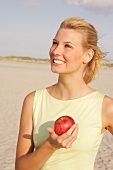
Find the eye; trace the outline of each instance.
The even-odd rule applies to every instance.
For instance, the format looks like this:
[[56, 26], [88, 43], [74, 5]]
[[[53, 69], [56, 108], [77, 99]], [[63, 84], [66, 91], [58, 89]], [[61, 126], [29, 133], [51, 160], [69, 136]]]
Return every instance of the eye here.
[[52, 45], [56, 45], [59, 44], [55, 41], [53, 41]]
[[71, 45], [67, 44], [66, 43], [65, 47], [70, 48], [72, 48]]

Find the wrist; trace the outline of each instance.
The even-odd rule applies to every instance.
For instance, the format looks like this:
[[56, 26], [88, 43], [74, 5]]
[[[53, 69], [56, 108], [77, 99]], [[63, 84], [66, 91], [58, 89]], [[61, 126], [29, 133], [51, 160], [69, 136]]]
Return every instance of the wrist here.
[[50, 150], [55, 151], [59, 149], [53, 145], [49, 140], [46, 140], [45, 143]]

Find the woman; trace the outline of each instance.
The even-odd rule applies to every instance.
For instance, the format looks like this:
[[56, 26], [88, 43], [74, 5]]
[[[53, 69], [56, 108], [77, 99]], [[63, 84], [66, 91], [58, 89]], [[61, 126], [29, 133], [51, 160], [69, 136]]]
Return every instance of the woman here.
[[[94, 78], [99, 68], [104, 55], [97, 45], [98, 38], [95, 28], [84, 20], [80, 18], [68, 18], [62, 22], [54, 39], [50, 50], [51, 68], [52, 72], [59, 74], [58, 82], [52, 86], [32, 92], [25, 98], [22, 111], [20, 125], [20, 129], [17, 147], [16, 160], [16, 170], [79, 170], [93, 170], [95, 158], [104, 133], [108, 129], [113, 135], [113, 99], [89, 87], [88, 85]], [[65, 133], [60, 136], [56, 135], [54, 129], [54, 122], [59, 116], [68, 115], [75, 119], [76, 125], [74, 125]]]

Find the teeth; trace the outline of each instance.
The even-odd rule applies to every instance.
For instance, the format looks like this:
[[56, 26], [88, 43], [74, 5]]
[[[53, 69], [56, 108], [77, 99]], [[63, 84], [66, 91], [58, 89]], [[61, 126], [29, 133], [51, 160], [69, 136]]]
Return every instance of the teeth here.
[[64, 64], [64, 62], [59, 60], [55, 60], [54, 58], [53, 62], [59, 64]]

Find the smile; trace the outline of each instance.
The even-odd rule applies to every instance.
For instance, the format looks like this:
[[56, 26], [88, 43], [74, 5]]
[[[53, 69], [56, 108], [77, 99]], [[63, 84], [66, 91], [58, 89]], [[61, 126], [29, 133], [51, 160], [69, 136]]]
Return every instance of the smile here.
[[59, 64], [63, 64], [66, 63], [60, 60], [53, 59], [53, 63]]

